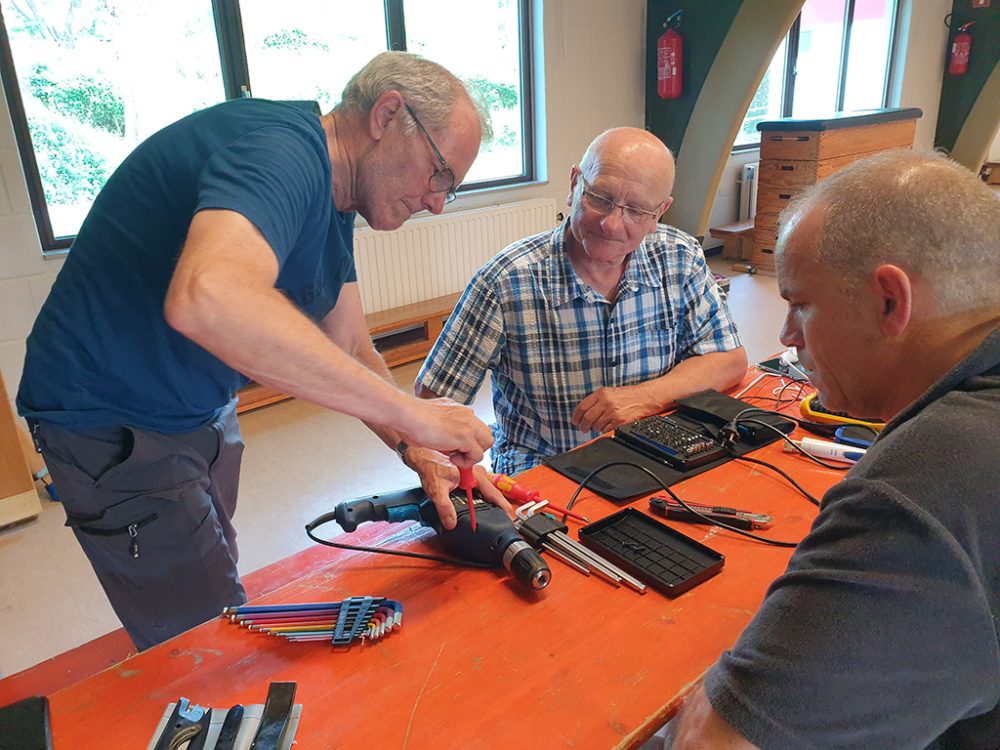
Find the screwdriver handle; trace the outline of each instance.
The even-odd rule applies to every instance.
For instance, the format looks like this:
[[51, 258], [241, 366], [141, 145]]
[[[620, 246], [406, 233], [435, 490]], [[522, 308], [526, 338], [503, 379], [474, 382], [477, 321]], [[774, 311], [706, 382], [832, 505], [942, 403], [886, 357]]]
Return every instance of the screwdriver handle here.
[[540, 493], [536, 490], [529, 490], [513, 480], [510, 476], [503, 474], [492, 475], [492, 482], [501, 492], [506, 498], [518, 504], [522, 504], [540, 499]]

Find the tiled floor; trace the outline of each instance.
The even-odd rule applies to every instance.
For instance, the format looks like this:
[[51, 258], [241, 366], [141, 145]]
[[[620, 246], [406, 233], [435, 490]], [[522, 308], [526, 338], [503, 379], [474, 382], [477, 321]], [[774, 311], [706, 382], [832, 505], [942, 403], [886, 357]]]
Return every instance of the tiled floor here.
[[[243, 416], [241, 420], [247, 447], [244, 457], [239, 510], [236, 517], [241, 555], [239, 568], [243, 576], [312, 545], [302, 530], [305, 523], [345, 498], [415, 485], [414, 477], [381, 442], [355, 420], [303, 402], [288, 401]], [[64, 515], [57, 503], [45, 502], [42, 515], [35, 521], [0, 533], [0, 677], [5, 677], [116, 629], [120, 626], [87, 562], [68, 529], [63, 526]], [[774, 277], [734, 273], [729, 301], [752, 362], [761, 360], [780, 349], [777, 337], [784, 306], [777, 295]], [[486, 421], [493, 419], [488, 390], [484, 387], [474, 404], [478, 415]], [[409, 390], [419, 365], [398, 367], [393, 374], [402, 387]], [[728, 261], [712, 260], [716, 271], [730, 274]]]

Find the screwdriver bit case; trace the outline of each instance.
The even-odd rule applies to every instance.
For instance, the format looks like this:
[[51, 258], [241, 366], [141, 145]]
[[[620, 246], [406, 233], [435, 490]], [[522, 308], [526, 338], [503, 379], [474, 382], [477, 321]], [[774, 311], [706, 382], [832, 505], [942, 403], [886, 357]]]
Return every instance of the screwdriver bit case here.
[[[699, 474], [780, 439], [778, 432], [762, 428], [754, 433], [754, 441], [744, 440], [729, 448], [728, 454], [710, 462], [683, 471], [654, 459], [611, 437], [600, 438], [564, 453], [544, 458], [542, 462], [556, 471], [578, 482], [603, 465], [612, 462], [628, 462], [644, 467], [667, 486]], [[673, 419], [695, 430], [703, 430], [709, 437], [718, 438], [721, 430], [740, 410], [753, 408], [752, 404], [735, 399], [713, 391], [707, 391], [678, 401], [679, 410], [668, 415]], [[662, 485], [646, 474], [630, 466], [616, 465], [600, 472], [588, 482], [588, 489], [614, 501], [625, 501], [662, 490]], [[795, 423], [782, 417], [770, 415], [758, 415], [762, 421], [775, 424], [780, 432], [790, 432]]]
[[641, 512], [631, 508], [627, 508], [581, 528], [578, 533], [580, 542], [638, 578], [669, 596], [677, 596], [720, 572], [725, 562], [723, 555]]

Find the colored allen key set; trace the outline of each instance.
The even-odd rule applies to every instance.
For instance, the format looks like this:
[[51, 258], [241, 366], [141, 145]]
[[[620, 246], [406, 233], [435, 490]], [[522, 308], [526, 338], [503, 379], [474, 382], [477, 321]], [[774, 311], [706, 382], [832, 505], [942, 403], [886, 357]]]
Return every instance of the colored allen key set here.
[[292, 642], [329, 641], [338, 646], [349, 646], [358, 641], [373, 641], [401, 628], [403, 608], [400, 602], [382, 597], [355, 596], [338, 602], [264, 605], [227, 607], [223, 611], [222, 616], [252, 631], [283, 638]]

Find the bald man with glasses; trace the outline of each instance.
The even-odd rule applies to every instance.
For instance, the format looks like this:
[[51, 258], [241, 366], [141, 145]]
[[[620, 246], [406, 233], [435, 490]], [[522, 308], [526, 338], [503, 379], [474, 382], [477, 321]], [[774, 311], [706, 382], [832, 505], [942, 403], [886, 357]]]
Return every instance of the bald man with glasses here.
[[416, 378], [415, 393], [425, 398], [444, 396], [468, 404], [490, 372], [496, 421], [492, 458], [494, 470], [511, 475], [537, 465], [546, 456], [559, 454], [619, 425], [669, 408], [679, 398], [707, 388], [723, 390], [741, 381], [748, 363], [723, 296], [695, 238], [657, 221], [671, 203], [675, 164], [668, 148], [652, 134], [637, 128], [615, 128], [598, 135], [570, 175], [569, 218], [558, 228], [519, 241], [499, 253], [476, 273]]

